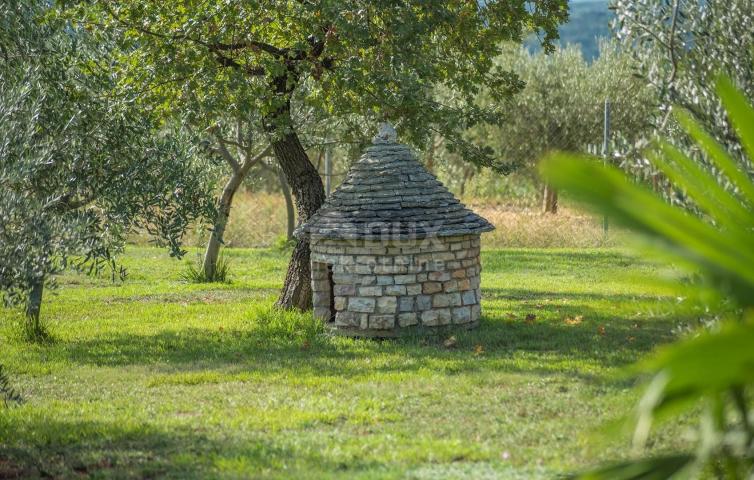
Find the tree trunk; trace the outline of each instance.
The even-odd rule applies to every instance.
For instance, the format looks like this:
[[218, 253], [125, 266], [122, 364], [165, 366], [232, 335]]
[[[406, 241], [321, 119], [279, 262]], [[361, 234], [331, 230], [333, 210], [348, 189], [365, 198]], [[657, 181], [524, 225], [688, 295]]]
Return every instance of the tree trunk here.
[[214, 222], [213, 229], [206, 248], [203, 263], [203, 270], [206, 281], [214, 281], [216, 274], [217, 265], [220, 249], [223, 242], [223, 238], [231, 208], [233, 198], [243, 180], [246, 171], [240, 170], [234, 172], [224, 187], [220, 197], [217, 202], [217, 214]]
[[430, 136], [428, 148], [426, 155], [426, 168], [429, 172], [434, 174], [434, 167], [435, 145], [435, 138], [434, 134]]
[[277, 171], [281, 189], [286, 203], [287, 227], [287, 240], [290, 241], [293, 239], [293, 233], [295, 226], [295, 217], [294, 206], [289, 186], [281, 169], [278, 169]]
[[557, 190], [548, 183], [546, 183], [544, 188], [543, 201], [544, 212], [553, 214], [557, 213], [558, 207], [558, 195]]
[[[276, 158], [283, 172], [295, 198], [299, 222], [305, 222], [318, 210], [325, 200], [325, 194], [322, 181], [317, 171], [310, 161], [295, 131], [289, 130], [280, 136], [273, 135], [271, 142]], [[312, 308], [312, 298], [310, 274], [310, 248], [308, 239], [301, 238], [294, 248], [288, 268], [283, 288], [276, 303], [280, 307], [307, 310]]]
[[44, 278], [40, 277], [34, 281], [27, 301], [25, 313], [26, 319], [26, 332], [30, 339], [35, 340], [42, 339], [46, 334], [40, 320], [41, 306], [43, 294]]

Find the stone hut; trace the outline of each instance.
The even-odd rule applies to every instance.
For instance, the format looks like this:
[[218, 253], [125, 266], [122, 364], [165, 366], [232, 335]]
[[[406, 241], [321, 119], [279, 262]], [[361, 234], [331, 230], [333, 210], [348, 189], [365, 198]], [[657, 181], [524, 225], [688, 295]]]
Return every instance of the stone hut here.
[[407, 146], [397, 143], [395, 130], [389, 124], [383, 124], [373, 142], [340, 185], [311, 219], [297, 230], [297, 236], [308, 236], [311, 243], [311, 266], [314, 313], [337, 332], [348, 335], [388, 337], [413, 329], [451, 325], [477, 326], [480, 315], [480, 233], [495, 229], [488, 221], [466, 208], [430, 173], [417, 160]]

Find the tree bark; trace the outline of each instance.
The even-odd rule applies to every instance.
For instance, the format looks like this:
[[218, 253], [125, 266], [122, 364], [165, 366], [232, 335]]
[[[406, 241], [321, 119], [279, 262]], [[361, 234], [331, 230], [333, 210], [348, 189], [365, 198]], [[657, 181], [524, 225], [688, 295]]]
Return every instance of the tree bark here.
[[231, 208], [233, 198], [243, 180], [245, 172], [242, 170], [236, 170], [225, 185], [217, 202], [217, 212], [212, 231], [205, 252], [203, 263], [203, 270], [206, 281], [215, 281], [217, 265], [221, 245], [224, 243], [223, 238]]
[[558, 207], [558, 195], [557, 191], [553, 186], [548, 183], [546, 183], [544, 188], [543, 201], [544, 212], [553, 214], [557, 213]]
[[27, 334], [33, 339], [39, 339], [45, 336], [44, 330], [40, 322], [41, 305], [42, 301], [44, 284], [44, 277], [40, 277], [33, 282], [31, 290], [28, 297], [25, 311], [27, 330]]
[[[286, 116], [283, 124], [290, 126], [283, 134], [271, 133], [271, 143], [275, 155], [295, 199], [299, 222], [305, 222], [318, 210], [325, 200], [324, 186], [318, 172], [310, 161], [296, 133], [291, 126], [289, 104], [283, 112], [277, 112], [274, 121], [279, 122], [281, 115]], [[310, 274], [310, 247], [308, 239], [301, 238], [294, 248], [286, 275], [284, 285], [276, 304], [280, 307], [307, 310], [312, 308], [312, 296]]]
[[280, 185], [285, 201], [286, 205], [287, 231], [287, 241], [291, 241], [293, 238], [293, 232], [295, 228], [295, 218], [294, 205], [290, 190], [284, 174], [280, 168], [277, 172]]

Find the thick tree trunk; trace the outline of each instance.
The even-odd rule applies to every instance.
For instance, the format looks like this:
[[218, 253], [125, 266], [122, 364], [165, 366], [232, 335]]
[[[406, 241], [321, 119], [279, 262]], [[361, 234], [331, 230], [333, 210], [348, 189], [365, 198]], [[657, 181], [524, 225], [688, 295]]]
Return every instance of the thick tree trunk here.
[[217, 202], [217, 215], [214, 222], [213, 229], [206, 248], [203, 263], [203, 269], [206, 281], [214, 281], [216, 274], [217, 265], [220, 249], [223, 242], [223, 238], [231, 208], [233, 198], [242, 182], [246, 172], [240, 170], [234, 172], [224, 187], [220, 197]]
[[[273, 136], [271, 143], [276, 157], [295, 198], [299, 222], [305, 222], [318, 210], [325, 200], [325, 194], [323, 184], [317, 171], [310, 161], [296, 133], [292, 129], [280, 136]], [[307, 310], [312, 308], [312, 299], [310, 273], [310, 248], [308, 240], [302, 238], [298, 242], [292, 254], [282, 291], [276, 303], [279, 307]]]
[[294, 205], [290, 190], [284, 174], [279, 168], [277, 171], [280, 185], [285, 200], [286, 206], [287, 228], [287, 240], [290, 241], [293, 239], [293, 232], [295, 228], [295, 218]]
[[46, 335], [40, 321], [41, 306], [43, 294], [44, 278], [40, 277], [34, 282], [28, 297], [25, 311], [26, 321], [26, 329], [30, 339], [40, 339]]
[[557, 213], [558, 207], [558, 194], [556, 189], [546, 182], [544, 189], [543, 200], [543, 208], [545, 213], [550, 213], [554, 214]]

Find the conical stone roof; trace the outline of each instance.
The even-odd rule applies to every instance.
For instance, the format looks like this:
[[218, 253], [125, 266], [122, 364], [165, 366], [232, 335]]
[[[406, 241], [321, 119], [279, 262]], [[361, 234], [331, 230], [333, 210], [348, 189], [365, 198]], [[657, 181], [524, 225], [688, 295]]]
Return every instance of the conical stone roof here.
[[383, 240], [389, 239], [402, 240], [407, 239], [475, 234], [495, 229], [488, 221], [468, 209], [461, 203], [430, 173], [420, 164], [407, 146], [397, 143], [395, 130], [389, 124], [382, 124], [379, 132], [358, 162], [352, 167], [344, 181], [309, 220], [298, 228], [296, 236], [309, 235], [315, 238]]

